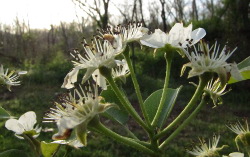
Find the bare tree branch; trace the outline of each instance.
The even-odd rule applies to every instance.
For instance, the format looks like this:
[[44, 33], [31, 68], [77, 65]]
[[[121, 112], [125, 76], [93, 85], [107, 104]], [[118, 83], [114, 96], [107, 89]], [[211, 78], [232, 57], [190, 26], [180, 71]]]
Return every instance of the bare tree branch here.
[[[108, 24], [109, 17], [108, 12], [109, 4], [110, 0], [94, 0], [93, 3], [94, 3], [92, 7], [86, 0], [85, 1], [81, 0], [72, 0], [72, 1], [75, 5], [78, 4], [78, 7], [84, 11], [88, 16], [96, 22], [98, 26], [102, 28], [106, 28]], [[103, 15], [101, 12], [101, 7], [103, 7], [104, 11]], [[102, 5], [101, 3], [102, 1]]]

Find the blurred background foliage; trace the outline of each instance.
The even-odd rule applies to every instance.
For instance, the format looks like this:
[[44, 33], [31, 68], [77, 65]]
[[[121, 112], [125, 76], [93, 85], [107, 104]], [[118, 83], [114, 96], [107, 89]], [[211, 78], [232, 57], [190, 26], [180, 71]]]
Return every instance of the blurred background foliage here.
[[[18, 19], [15, 20], [15, 25], [11, 26], [0, 24], [0, 64], [11, 69], [23, 70], [27, 70], [28, 74], [22, 77], [22, 86], [12, 87], [12, 92], [8, 92], [5, 88], [1, 87], [0, 92], [0, 105], [10, 112], [14, 116], [19, 116], [27, 111], [32, 110], [37, 113], [39, 124], [45, 128], [56, 128], [55, 124], [47, 124], [41, 123], [44, 113], [52, 107], [57, 95], [67, 91], [60, 88], [65, 76], [72, 67], [70, 49], [77, 48], [81, 49], [81, 40], [85, 37], [90, 37], [96, 33], [96, 28], [105, 28], [110, 20], [110, 25], [113, 25], [112, 20], [115, 16], [109, 13], [108, 6], [111, 0], [94, 0], [99, 2], [100, 6], [96, 9], [87, 5], [86, 0], [72, 0], [75, 4], [84, 7], [90, 18], [86, 19], [91, 25], [85, 26], [84, 20], [80, 23], [73, 22], [67, 23], [61, 22], [59, 26], [52, 25], [49, 30], [30, 29], [28, 24]], [[143, 15], [145, 8], [142, 8], [143, 0], [133, 0], [132, 5], [126, 6], [117, 6], [121, 14], [124, 25], [129, 21], [140, 21], [153, 32], [156, 27], [168, 32], [173, 24], [181, 21], [186, 25], [192, 22], [194, 28], [203, 27], [207, 33], [205, 40], [212, 44], [216, 41], [223, 46], [226, 42], [229, 47], [233, 49], [237, 46], [237, 50], [229, 60], [239, 62], [249, 56], [250, 44], [250, 0], [174, 0], [170, 1], [164, 0], [155, 0], [146, 11], [150, 11], [150, 16], [147, 20]], [[229, 131], [225, 125], [228, 121], [233, 121], [244, 118], [248, 118], [250, 109], [248, 90], [250, 86], [249, 80], [237, 84], [229, 85], [233, 90], [224, 96], [224, 104], [213, 109], [211, 104], [205, 107], [198, 116], [196, 120], [182, 132], [180, 136], [166, 149], [166, 157], [186, 157], [190, 156], [185, 152], [185, 148], [197, 140], [198, 135], [207, 138], [211, 138], [214, 133], [222, 135], [219, 145], [228, 144], [230, 147], [223, 152], [226, 154], [237, 150], [233, 141], [235, 135]], [[136, 73], [140, 84], [144, 99], [156, 90], [162, 88], [165, 74], [165, 61], [163, 53], [159, 53], [153, 54], [153, 48], [142, 47], [138, 44], [133, 44], [132, 58]], [[146, 156], [143, 152], [138, 152], [133, 149], [118, 143], [110, 139], [94, 133], [90, 133], [88, 146], [79, 150], [71, 150], [71, 148], [65, 147], [60, 151], [58, 156], [62, 156], [67, 150], [72, 152], [67, 156], [105, 157]], [[172, 114], [168, 122], [172, 120], [183, 108], [185, 104], [192, 95], [194, 88], [189, 82], [197, 82], [196, 78], [187, 79], [187, 74], [180, 78], [180, 70], [183, 64], [188, 63], [187, 59], [183, 59], [176, 53], [171, 71], [170, 88], [176, 88], [183, 84], [185, 85], [180, 94]], [[13, 148], [21, 150], [26, 150], [28, 156], [32, 156], [26, 143], [19, 142], [12, 132], [8, 131], [4, 126], [5, 121], [0, 119], [0, 152]], [[128, 78], [124, 89], [135, 107], [138, 105], [135, 93], [132, 89], [132, 80]], [[120, 125], [103, 118], [102, 121], [115, 131], [125, 134], [125, 132]], [[141, 131], [137, 126], [134, 121], [130, 120], [128, 126], [138, 136], [146, 139]], [[41, 133], [40, 139], [50, 141], [53, 132]]]

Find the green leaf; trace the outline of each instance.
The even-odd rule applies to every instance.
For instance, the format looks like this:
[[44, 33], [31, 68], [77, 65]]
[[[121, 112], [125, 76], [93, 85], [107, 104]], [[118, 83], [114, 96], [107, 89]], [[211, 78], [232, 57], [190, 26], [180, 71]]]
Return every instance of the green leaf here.
[[11, 149], [0, 153], [0, 157], [28, 157], [28, 155], [24, 152], [20, 150], [15, 149]]
[[11, 117], [10, 115], [6, 110], [1, 107], [0, 108], [0, 119], [7, 119]]
[[108, 109], [105, 113], [104, 111], [104, 115], [113, 120], [116, 121], [121, 124], [125, 124], [128, 120], [129, 118], [128, 113], [127, 113], [125, 108], [122, 105], [114, 92], [111, 88], [112, 87], [108, 86], [107, 90], [103, 90], [100, 95], [105, 99], [105, 102], [114, 103], [118, 106]]
[[[241, 81], [250, 79], [250, 70], [245, 70], [247, 71], [242, 71], [240, 72], [242, 76], [244, 79]], [[235, 83], [240, 82], [232, 77], [231, 76], [228, 82], [228, 84], [229, 84]]]
[[[163, 109], [161, 112], [161, 115], [158, 122], [158, 127], [160, 127], [164, 124], [172, 109], [175, 103], [177, 97], [182, 86], [176, 89], [167, 88], [167, 95], [166, 100], [164, 104]], [[146, 99], [144, 103], [146, 111], [148, 115], [150, 121], [152, 122], [157, 111], [160, 101], [162, 95], [163, 89], [161, 89], [154, 92]]]
[[250, 66], [250, 56], [248, 57], [238, 64], [238, 68], [241, 69], [245, 68], [246, 67]]
[[[238, 64], [237, 66], [243, 78], [243, 80], [241, 80], [241, 81], [250, 79], [250, 56], [248, 57]], [[235, 83], [240, 82], [232, 77], [231, 76], [228, 82], [228, 84], [229, 84]]]
[[55, 143], [47, 143], [44, 141], [41, 142], [41, 147], [42, 155], [45, 157], [51, 157], [57, 150], [59, 146], [59, 144]]

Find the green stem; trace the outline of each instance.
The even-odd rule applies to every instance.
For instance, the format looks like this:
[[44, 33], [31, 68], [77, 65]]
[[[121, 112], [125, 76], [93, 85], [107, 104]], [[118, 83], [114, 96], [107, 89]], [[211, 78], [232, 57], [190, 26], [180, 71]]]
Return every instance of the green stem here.
[[116, 95], [122, 104], [130, 114], [137, 122], [139, 124], [148, 132], [150, 132], [150, 129], [144, 122], [135, 110], [131, 104], [126, 98], [127, 97], [123, 95], [123, 94], [119, 89], [115, 83], [114, 80], [111, 75], [111, 70], [105, 67], [103, 67], [99, 68], [99, 69], [102, 75], [106, 78]]
[[127, 47], [124, 53], [123, 53], [128, 65], [130, 72], [130, 76], [131, 74], [132, 81], [134, 85], [135, 90], [139, 103], [142, 113], [148, 125], [150, 125], [150, 123], [149, 118], [144, 105], [143, 100], [140, 89], [140, 87], [136, 78], [136, 76], [134, 70], [129, 54], [129, 46], [127, 46]]
[[160, 103], [155, 116], [151, 124], [154, 128], [158, 123], [158, 121], [160, 117], [161, 113], [161, 112], [163, 109], [164, 104], [167, 96], [167, 91], [169, 82], [170, 74], [171, 67], [173, 55], [174, 52], [168, 52], [168, 54], [166, 54], [166, 73], [164, 85], [163, 92], [161, 98]]
[[130, 146], [136, 149], [149, 154], [152, 155], [156, 155], [157, 153], [146, 147], [141, 144], [140, 144], [134, 140], [130, 138], [125, 137], [118, 134], [107, 128], [103, 125], [100, 123], [96, 124], [91, 126], [89, 126], [89, 129], [93, 131], [98, 130], [98, 132], [100, 132], [105, 135], [114, 139], [122, 143]]
[[198, 100], [202, 94], [204, 89], [211, 77], [212, 76], [208, 73], [205, 73], [199, 77], [199, 84], [191, 100], [190, 101], [184, 109], [173, 122], [168, 125], [164, 130], [154, 137], [158, 139], [164, 136], [165, 135], [172, 129], [176, 126], [177, 126], [179, 122], [186, 118], [186, 116], [193, 108], [196, 104]]
[[40, 157], [41, 152], [40, 147], [40, 142], [35, 139], [31, 136], [27, 134], [22, 134], [22, 137], [28, 141], [34, 152], [37, 157]]
[[186, 125], [188, 125], [199, 112], [204, 105], [205, 104], [207, 103], [209, 99], [205, 97], [204, 97], [200, 103], [197, 107], [191, 114], [177, 129], [162, 143], [159, 148], [162, 149], [172, 141], [180, 132]]
[[66, 145], [66, 151], [63, 157], [67, 157], [72, 150], [72, 148], [70, 146]]
[[134, 133], [130, 131], [127, 125], [122, 125], [130, 137], [131, 137], [136, 140], [139, 140]]
[[59, 151], [61, 147], [60, 143], [56, 150], [52, 155], [51, 157], [55, 157], [56, 155]]

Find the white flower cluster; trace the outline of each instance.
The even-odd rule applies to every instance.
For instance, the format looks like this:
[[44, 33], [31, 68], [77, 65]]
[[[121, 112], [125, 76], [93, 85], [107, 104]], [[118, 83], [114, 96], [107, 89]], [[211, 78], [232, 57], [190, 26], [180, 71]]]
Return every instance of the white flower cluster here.
[[[115, 57], [124, 51], [128, 43], [132, 41], [138, 41], [142, 37], [148, 32], [146, 28], [142, 27], [142, 25], [137, 23], [131, 23], [126, 26], [117, 26], [116, 28], [112, 29], [109, 27], [106, 31], [100, 32], [101, 37], [96, 37], [92, 40], [92, 44], [88, 44], [85, 39], [83, 42], [84, 54], [80, 54], [78, 50], [74, 50], [71, 54], [75, 60], [73, 61], [74, 67], [67, 75], [64, 80], [62, 87], [69, 89], [74, 87], [74, 83], [77, 82], [77, 76], [80, 69], [86, 69], [86, 72], [82, 79], [82, 83], [86, 82], [92, 75], [99, 86], [101, 86], [104, 90], [107, 89], [105, 78], [102, 77], [98, 69], [101, 67], [113, 68], [118, 67], [121, 61], [115, 59]], [[123, 65], [124, 69], [122, 68], [118, 68], [119, 70], [116, 69], [114, 75], [120, 75], [129, 69], [127, 68], [125, 60], [123, 61]]]
[[[105, 90], [107, 89], [107, 82], [104, 76], [101, 75], [100, 69], [104, 67], [110, 69], [113, 78], [119, 78], [124, 84], [126, 81], [126, 76], [131, 72], [125, 59], [118, 60], [119, 56], [125, 51], [127, 46], [130, 42], [137, 41], [148, 47], [166, 49], [166, 45], [181, 50], [186, 56], [191, 61], [183, 66], [182, 75], [186, 67], [191, 67], [192, 69], [189, 73], [189, 77], [198, 76], [204, 73], [209, 72], [217, 73], [221, 81], [226, 79], [229, 72], [235, 79], [242, 79], [235, 63], [230, 64], [226, 62], [236, 49], [229, 51], [225, 45], [221, 52], [218, 45], [210, 46], [201, 42], [197, 49], [194, 45], [200, 41], [207, 33], [203, 28], [198, 28], [192, 31], [192, 23], [185, 28], [182, 23], [176, 23], [168, 33], [163, 32], [159, 29], [155, 29], [154, 33], [148, 34], [148, 29], [143, 27], [141, 23], [130, 23], [125, 26], [109, 27], [105, 30], [101, 30], [97, 36], [96, 35], [90, 44], [85, 39], [82, 43], [83, 47], [83, 52], [76, 49], [70, 53], [74, 58], [72, 62], [74, 66], [72, 70], [65, 76], [62, 88], [68, 89], [75, 88], [71, 93], [62, 96], [59, 102], [55, 103], [56, 107], [50, 109], [50, 112], [46, 114], [45, 122], [51, 121], [56, 122], [59, 132], [53, 136], [55, 143], [68, 144], [74, 144], [76, 148], [82, 146], [79, 142], [84, 143], [77, 134], [75, 139], [69, 138], [73, 130], [83, 130], [87, 133], [87, 126], [90, 121], [99, 114], [105, 111], [114, 105], [109, 103], [103, 103], [102, 99], [98, 94], [98, 86]], [[14, 132], [18, 135], [25, 133], [23, 132], [34, 130], [38, 135], [41, 129], [33, 126], [36, 122], [34, 113], [28, 112], [17, 120], [11, 119], [6, 122], [6, 127]], [[205, 89], [206, 92], [209, 93], [215, 104], [222, 99], [219, 97], [224, 94], [225, 85], [221, 86], [221, 82], [211, 80]], [[17, 81], [19, 75], [12, 73], [8, 73], [8, 70], [4, 71], [3, 66], [0, 67], [0, 80], [2, 84], [6, 84], [8, 89], [12, 86], [20, 85], [20, 81]], [[212, 143], [208, 145], [205, 144], [201, 147], [197, 147], [190, 153], [195, 155], [216, 149], [219, 137], [213, 139]], [[80, 86], [76, 89], [75, 84], [78, 79], [79, 70], [86, 70], [81, 82], [84, 83], [92, 77], [96, 84], [93, 88], [90, 84], [84, 89]], [[195, 51], [190, 52], [191, 46]], [[29, 120], [23, 117], [30, 117]]]

